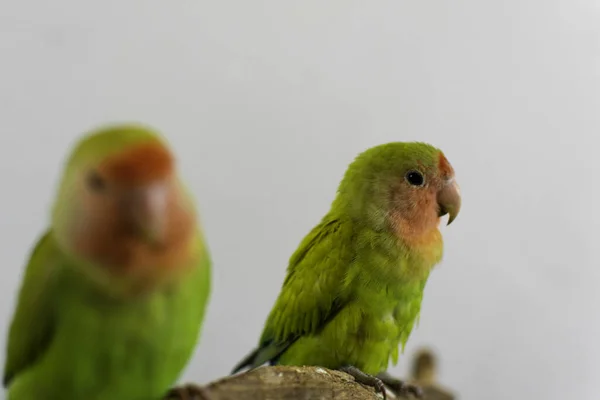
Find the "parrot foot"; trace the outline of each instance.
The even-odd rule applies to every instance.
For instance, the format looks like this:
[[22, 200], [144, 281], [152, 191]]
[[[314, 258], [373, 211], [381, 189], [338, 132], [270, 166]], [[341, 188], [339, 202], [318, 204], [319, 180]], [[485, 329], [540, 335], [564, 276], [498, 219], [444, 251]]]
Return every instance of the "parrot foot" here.
[[188, 384], [186, 385], [172, 388], [167, 394], [163, 400], [211, 400], [210, 396], [207, 392], [207, 390], [199, 386], [192, 384]]
[[384, 400], [388, 399], [384, 383], [382, 380], [377, 377], [367, 374], [363, 372], [359, 369], [353, 366], [346, 366], [338, 369], [354, 377], [355, 381], [361, 384], [372, 387], [376, 390], [375, 391], [382, 394]]
[[417, 386], [409, 384], [399, 379], [394, 377], [386, 372], [384, 372], [377, 375], [377, 376], [396, 396], [409, 397], [411, 394], [415, 397], [420, 399], [423, 398], [423, 393], [421, 388]]

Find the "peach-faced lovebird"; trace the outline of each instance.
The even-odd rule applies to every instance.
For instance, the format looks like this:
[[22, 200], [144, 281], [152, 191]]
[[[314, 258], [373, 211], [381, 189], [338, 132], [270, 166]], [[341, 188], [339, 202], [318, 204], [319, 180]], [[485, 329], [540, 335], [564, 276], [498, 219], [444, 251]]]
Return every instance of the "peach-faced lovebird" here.
[[419, 314], [424, 288], [431, 270], [442, 259], [443, 243], [439, 229], [440, 217], [449, 214], [448, 224], [452, 222], [459, 212], [461, 200], [453, 169], [441, 150], [427, 144], [395, 142], [370, 148], [358, 156], [348, 167], [329, 211], [304, 239], [291, 257], [282, 289], [266, 322], [258, 347], [235, 367], [232, 374], [246, 367], [254, 368], [265, 363], [288, 365], [315, 365], [347, 372], [360, 382], [374, 387], [385, 395], [384, 384], [396, 393], [420, 395], [418, 389], [390, 376], [386, 371], [390, 360], [396, 365], [400, 346], [404, 347]]
[[37, 243], [30, 256], [19, 292], [17, 307], [10, 326], [3, 380], [10, 400], [54, 399], [67, 400], [159, 400], [168, 392], [189, 360], [199, 337], [210, 289], [210, 259], [198, 224], [194, 203], [178, 175], [173, 154], [165, 141], [149, 128], [140, 125], [122, 124], [103, 128], [87, 135], [78, 142], [67, 161], [52, 209], [50, 226]]

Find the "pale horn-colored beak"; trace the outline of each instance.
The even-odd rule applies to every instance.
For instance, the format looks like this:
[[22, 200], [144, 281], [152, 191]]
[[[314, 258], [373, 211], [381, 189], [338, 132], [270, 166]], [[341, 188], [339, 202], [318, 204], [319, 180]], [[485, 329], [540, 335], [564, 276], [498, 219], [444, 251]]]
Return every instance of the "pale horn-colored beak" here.
[[167, 182], [156, 182], [149, 185], [136, 188], [126, 193], [123, 210], [130, 224], [133, 231], [140, 235], [143, 239], [155, 244], [161, 243], [164, 239], [165, 235], [168, 193], [169, 190]]
[[451, 177], [437, 193], [437, 202], [439, 206], [439, 217], [449, 214], [447, 225], [450, 225], [458, 215], [461, 207], [461, 202], [460, 189], [455, 179]]

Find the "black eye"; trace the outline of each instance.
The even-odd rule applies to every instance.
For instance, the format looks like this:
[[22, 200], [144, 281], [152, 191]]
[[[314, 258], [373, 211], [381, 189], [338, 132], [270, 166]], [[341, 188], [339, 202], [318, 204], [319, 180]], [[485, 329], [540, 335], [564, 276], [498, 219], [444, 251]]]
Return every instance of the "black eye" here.
[[405, 177], [408, 183], [414, 186], [422, 186], [424, 183], [424, 178], [422, 174], [419, 172], [413, 170], [406, 173]]
[[87, 184], [90, 189], [97, 192], [100, 192], [104, 190], [106, 186], [106, 184], [104, 180], [96, 171], [93, 171], [88, 174], [87, 179]]

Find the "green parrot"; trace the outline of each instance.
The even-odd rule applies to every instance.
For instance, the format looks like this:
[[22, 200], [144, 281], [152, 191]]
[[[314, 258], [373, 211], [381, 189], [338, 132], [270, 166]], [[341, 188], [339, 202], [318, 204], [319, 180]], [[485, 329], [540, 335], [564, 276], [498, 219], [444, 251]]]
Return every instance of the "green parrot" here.
[[165, 141], [150, 128], [135, 124], [114, 124], [89, 133], [77, 143], [66, 164], [52, 209], [50, 227], [39, 239], [28, 261], [9, 331], [3, 383], [8, 392], [8, 400], [58, 399], [63, 400], [150, 400], [163, 398], [179, 377], [191, 356], [198, 340], [210, 292], [211, 262], [197, 219], [194, 202], [177, 174], [174, 157]]
[[282, 289], [268, 317], [258, 346], [232, 370], [233, 374], [247, 367], [254, 368], [265, 363], [287, 365], [313, 365], [347, 372], [359, 382], [372, 386], [385, 396], [385, 385], [397, 394], [421, 394], [419, 389], [391, 376], [386, 372], [390, 359], [396, 365], [400, 344], [403, 348], [419, 315], [423, 293], [430, 271], [442, 259], [443, 243], [439, 229], [440, 217], [449, 214], [448, 225], [452, 222], [460, 211], [461, 199], [453, 168], [440, 150], [428, 144], [416, 142], [394, 142], [373, 147], [360, 154], [348, 167], [329, 211], [304, 239], [291, 257]]

